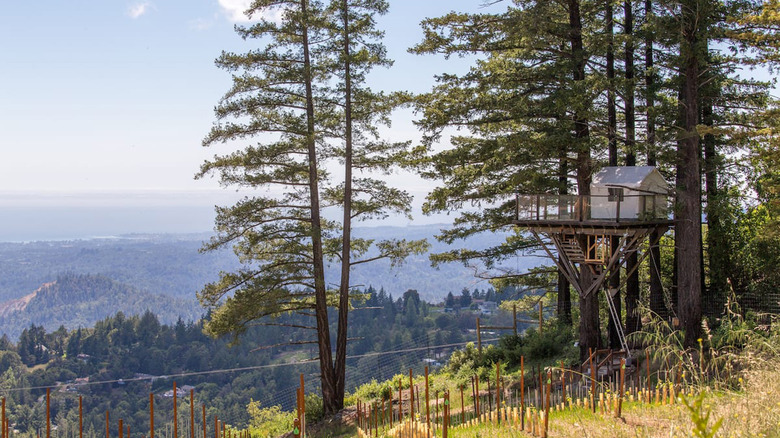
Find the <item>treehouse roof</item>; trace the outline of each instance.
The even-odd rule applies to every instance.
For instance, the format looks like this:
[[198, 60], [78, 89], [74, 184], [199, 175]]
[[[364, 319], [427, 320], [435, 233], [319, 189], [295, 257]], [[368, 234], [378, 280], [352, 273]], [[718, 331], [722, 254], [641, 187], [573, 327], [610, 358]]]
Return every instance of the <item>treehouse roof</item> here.
[[613, 167], [603, 167], [592, 179], [591, 187], [619, 187], [631, 189], [656, 190], [664, 192], [668, 191], [669, 186], [655, 166], [615, 166]]

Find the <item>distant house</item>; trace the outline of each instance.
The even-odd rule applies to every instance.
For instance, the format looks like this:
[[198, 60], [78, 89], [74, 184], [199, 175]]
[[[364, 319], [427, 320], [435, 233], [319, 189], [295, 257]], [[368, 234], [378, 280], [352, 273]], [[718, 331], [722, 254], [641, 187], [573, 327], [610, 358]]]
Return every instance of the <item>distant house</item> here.
[[[177, 387], [176, 394], [177, 398], [181, 397], [185, 397], [189, 395], [190, 391], [194, 389], [194, 387], [189, 385], [184, 385], [180, 387]], [[174, 395], [173, 390], [168, 390], [162, 394], [162, 398], [173, 398]]]
[[81, 353], [77, 355], [77, 359], [83, 362], [87, 362], [91, 357], [90, 355], [83, 353]]
[[90, 378], [88, 377], [84, 377], [82, 378], [76, 378], [74, 382], [76, 386], [77, 385], [84, 385], [88, 383]]
[[483, 315], [492, 315], [496, 313], [498, 308], [498, 303], [491, 301], [484, 301], [478, 304], [478, 311]]

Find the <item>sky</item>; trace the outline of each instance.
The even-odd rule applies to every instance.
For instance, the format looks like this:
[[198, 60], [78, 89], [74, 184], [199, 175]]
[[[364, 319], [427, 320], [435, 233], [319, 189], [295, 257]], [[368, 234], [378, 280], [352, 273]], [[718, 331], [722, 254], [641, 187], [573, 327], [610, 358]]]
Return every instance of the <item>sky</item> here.
[[[212, 206], [238, 197], [233, 189], [223, 190], [215, 179], [193, 180], [202, 161], [230, 150], [202, 148], [201, 141], [214, 122], [213, 109], [230, 84], [230, 75], [214, 66], [214, 59], [224, 50], [240, 52], [257, 46], [257, 41], [244, 42], [232, 29], [243, 21], [248, 0], [159, 0], [137, 1], [52, 0], [41, 2], [5, 2], [0, 18], [0, 122], [2, 153], [0, 161], [0, 207], [103, 205], [107, 203], [123, 207], [165, 203]], [[390, 70], [373, 72], [368, 81], [376, 89], [422, 92], [430, 89], [437, 73], [466, 70], [467, 61], [410, 55], [405, 50], [421, 40], [420, 20], [453, 11], [482, 11], [481, 0], [391, 0], [390, 12], [379, 20], [379, 27], [386, 31], [385, 43], [395, 64]], [[409, 111], [396, 115], [393, 128], [387, 132], [396, 140], [419, 139]], [[404, 176], [402, 185], [420, 199], [432, 185]]]

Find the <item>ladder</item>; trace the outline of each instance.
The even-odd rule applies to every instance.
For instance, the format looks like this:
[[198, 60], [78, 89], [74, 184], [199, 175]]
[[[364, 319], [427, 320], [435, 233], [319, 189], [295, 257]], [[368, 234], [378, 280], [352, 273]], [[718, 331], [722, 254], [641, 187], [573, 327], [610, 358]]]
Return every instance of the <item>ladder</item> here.
[[631, 354], [629, 349], [627, 343], [625, 335], [620, 318], [619, 314], [617, 313], [612, 294], [608, 289], [606, 295], [608, 303], [608, 307], [613, 320], [614, 321], [616, 330], [621, 347], [626, 353], [627, 357], [631, 359]]

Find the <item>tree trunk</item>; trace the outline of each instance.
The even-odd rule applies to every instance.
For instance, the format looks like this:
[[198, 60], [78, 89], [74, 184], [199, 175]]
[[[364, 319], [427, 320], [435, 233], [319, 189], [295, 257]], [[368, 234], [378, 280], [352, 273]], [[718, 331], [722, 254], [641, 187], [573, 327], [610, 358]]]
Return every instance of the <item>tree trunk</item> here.
[[[626, 166], [636, 166], [635, 100], [634, 69], [634, 55], [633, 32], [634, 18], [631, 0], [624, 2], [624, 33], [626, 37], [625, 54], [625, 74], [626, 84], [625, 103], [626, 153]], [[632, 252], [628, 257], [626, 263], [626, 271], [628, 276], [626, 282], [626, 299], [625, 332], [626, 336], [639, 330], [641, 325], [638, 309], [640, 295], [638, 263], [638, 252]]]
[[[716, 137], [711, 133], [707, 133], [703, 138], [707, 228], [707, 253], [709, 269], [709, 286], [706, 291], [707, 313], [712, 314], [723, 308], [728, 291], [728, 285], [727, 281], [731, 264], [728, 241], [724, 229], [722, 216], [723, 204], [718, 187], [718, 172], [721, 166], [721, 161], [716, 149]], [[714, 118], [713, 103], [718, 93], [717, 85], [711, 83], [701, 91], [702, 124], [708, 127], [713, 127], [715, 123]]]
[[[648, 29], [646, 34], [645, 53], [646, 113], [647, 151], [647, 165], [656, 166], [657, 162], [655, 127], [655, 88], [654, 57], [653, 51], [654, 39], [652, 29]], [[649, 292], [650, 310], [666, 321], [669, 316], [664, 297], [663, 284], [661, 279], [660, 248], [657, 244], [653, 245], [659, 238], [658, 233], [654, 231], [650, 235], [648, 241], [650, 255], [648, 260], [650, 281]], [[652, 0], [644, 0], [646, 22], [650, 23], [653, 17]]]
[[345, 104], [345, 170], [342, 235], [341, 275], [340, 281], [335, 370], [335, 408], [340, 411], [344, 406], [345, 388], [345, 377], [347, 344], [351, 259], [351, 227], [352, 205], [352, 107], [351, 59], [348, 0], [342, 0], [342, 8], [344, 32], [344, 46], [343, 50], [344, 60]]
[[676, 219], [676, 235], [678, 290], [678, 309], [681, 326], [685, 333], [684, 345], [688, 347], [696, 347], [700, 332], [701, 316], [701, 211], [700, 151], [699, 136], [696, 129], [698, 121], [698, 93], [700, 66], [702, 59], [699, 37], [699, 21], [697, 1], [683, 2], [682, 13], [682, 37], [681, 51], [684, 69], [683, 94], [684, 117], [681, 136], [678, 142], [678, 177]]
[[[617, 135], [617, 116], [615, 92], [614, 47], [614, 21], [613, 0], [607, 0], [605, 10], [606, 31], [607, 35], [606, 72], [608, 84], [607, 91], [607, 101], [608, 123], [607, 135], [608, 145], [608, 158], [609, 166], [618, 166]], [[608, 316], [608, 338], [610, 349], [620, 349], [620, 343], [615, 320], [610, 312]], [[610, 274], [608, 282], [608, 289], [619, 289], [620, 283], [620, 266], [616, 266]], [[621, 297], [619, 291], [613, 296], [616, 312], [619, 316], [622, 312]], [[611, 253], [617, 252], [620, 244], [620, 236], [613, 236], [611, 240]]]
[[314, 111], [312, 84], [312, 76], [308, 36], [308, 7], [307, 0], [301, 0], [301, 9], [304, 22], [301, 29], [302, 33], [306, 102], [308, 169], [310, 190], [313, 269], [315, 291], [315, 311], [317, 324], [318, 348], [321, 376], [321, 385], [323, 400], [323, 406], [325, 414], [332, 414], [338, 411], [338, 404], [336, 400], [336, 385], [332, 360], [329, 326], [327, 311], [326, 287], [324, 276], [324, 266], [318, 180], [318, 170], [316, 149]]
[[[592, 165], [590, 151], [588, 118], [576, 110], [573, 117], [575, 134], [576, 163], [578, 194], [584, 196], [590, 196], [590, 186], [592, 175]], [[580, 331], [579, 338], [580, 352], [583, 359], [587, 357], [588, 348], [599, 348], [600, 342], [598, 293], [594, 292], [585, 297], [580, 297]], [[579, 0], [568, 0], [569, 14], [569, 33], [573, 63], [573, 81], [580, 82], [585, 81], [585, 70], [586, 58], [583, 46], [582, 25]], [[588, 268], [581, 266], [581, 282], [584, 289], [594, 282], [594, 277]]]

